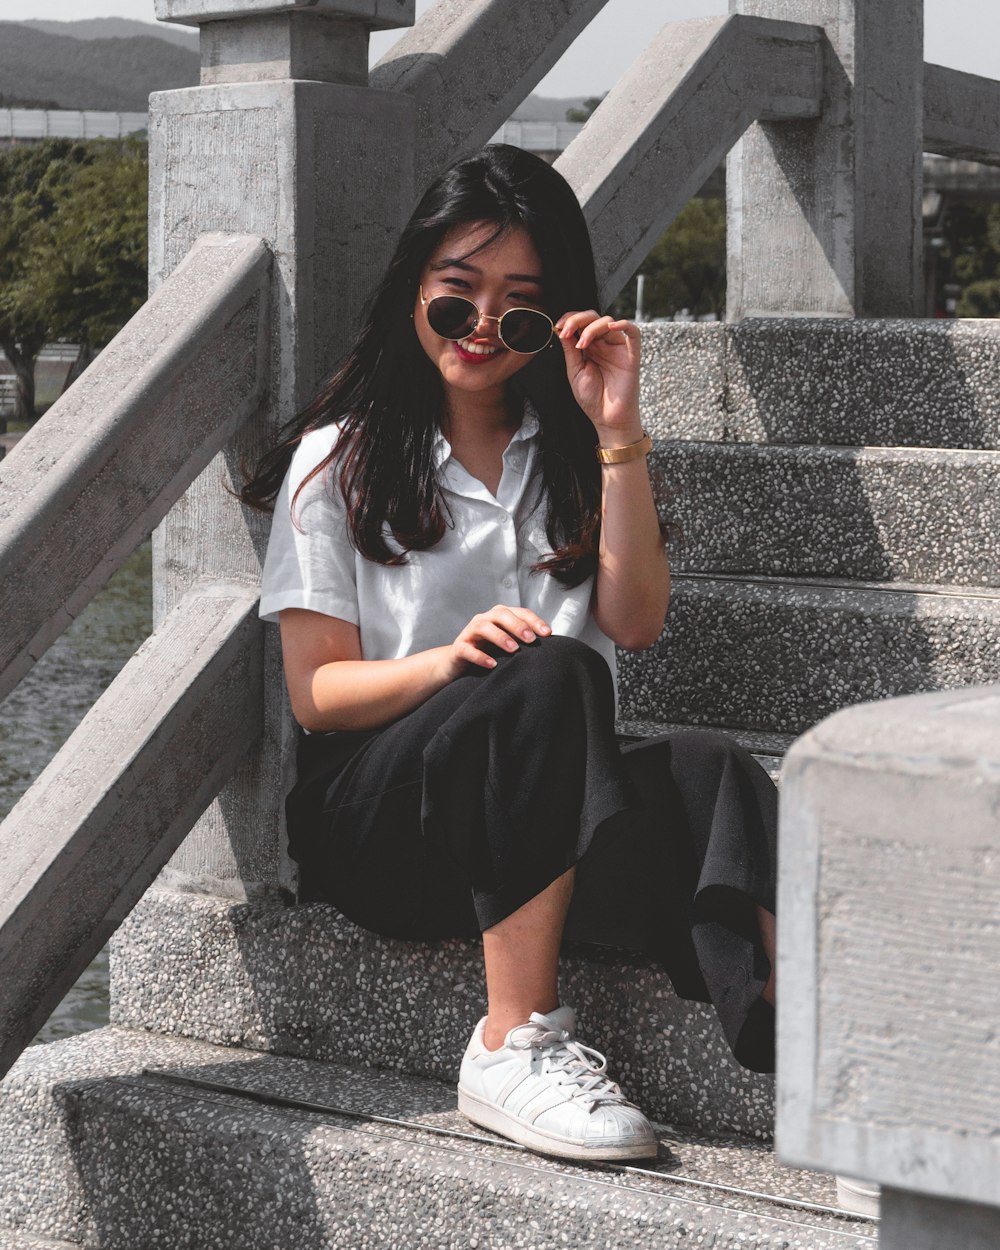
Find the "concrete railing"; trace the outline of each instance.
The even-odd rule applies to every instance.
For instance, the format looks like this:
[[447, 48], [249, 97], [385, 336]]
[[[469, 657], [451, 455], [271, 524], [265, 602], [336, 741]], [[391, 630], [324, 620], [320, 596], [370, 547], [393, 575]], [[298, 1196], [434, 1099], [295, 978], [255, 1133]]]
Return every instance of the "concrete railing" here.
[[666, 25], [596, 110], [585, 128], [555, 164], [574, 188], [588, 218], [596, 256], [601, 258], [602, 295], [606, 303], [620, 291], [667, 225], [692, 198], [753, 121], [790, 120], [817, 117], [821, 109], [823, 84], [822, 30], [817, 27], [737, 15], [726, 18], [686, 21]]
[[991, 1250], [1000, 1244], [1000, 1002], [996, 985], [1000, 881], [1000, 685], [918, 695], [848, 708], [822, 722], [794, 744], [784, 764], [780, 824], [778, 1068], [777, 1150], [786, 1163], [870, 1178], [883, 1184], [881, 1250]]
[[4, 625], [0, 643], [0, 698], [9, 692], [161, 519], [245, 419], [258, 408], [267, 381], [271, 252], [260, 238], [205, 235], [171, 277], [137, 313], [76, 382], [16, 445], [0, 466], [0, 609]]
[[262, 698], [262, 629], [256, 615], [257, 593], [251, 586], [204, 586], [183, 599], [133, 657], [0, 826], [0, 1077], [6, 1072], [67, 991], [140, 898], [197, 819], [231, 775], [260, 731]]
[[924, 141], [926, 151], [992, 165], [1000, 164], [1000, 82], [960, 71], [931, 64], [924, 64]]

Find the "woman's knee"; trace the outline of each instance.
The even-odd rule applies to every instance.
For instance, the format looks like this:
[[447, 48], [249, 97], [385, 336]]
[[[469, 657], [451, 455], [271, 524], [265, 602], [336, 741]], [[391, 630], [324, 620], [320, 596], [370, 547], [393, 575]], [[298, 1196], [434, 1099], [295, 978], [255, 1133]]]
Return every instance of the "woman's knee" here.
[[568, 682], [611, 683], [611, 673], [606, 661], [597, 651], [577, 638], [560, 635], [551, 635], [520, 646], [517, 652], [511, 655], [512, 667], [526, 680], [543, 686]]

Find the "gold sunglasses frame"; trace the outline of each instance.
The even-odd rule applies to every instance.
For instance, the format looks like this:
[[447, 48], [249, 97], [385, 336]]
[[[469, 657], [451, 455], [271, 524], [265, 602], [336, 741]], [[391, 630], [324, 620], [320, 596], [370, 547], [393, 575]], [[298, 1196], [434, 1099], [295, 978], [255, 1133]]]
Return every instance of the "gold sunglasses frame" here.
[[[478, 305], [467, 297], [451, 293], [443, 293], [426, 298], [420, 283], [419, 294], [422, 306], [427, 306], [435, 299], [442, 298], [463, 300], [474, 308], [477, 314], [476, 327], [483, 320], [492, 320], [498, 323], [497, 333], [505, 347], [516, 354], [535, 355], [552, 344], [552, 337], [555, 333], [555, 323], [548, 315], [537, 309], [524, 306], [519, 306], [507, 310], [498, 317], [482, 313]], [[526, 352], [513, 347], [504, 340], [500, 328], [503, 318], [515, 311], [524, 311], [546, 319], [550, 325], [550, 335], [548, 340], [539, 348]], [[457, 342], [461, 340], [441, 334], [431, 325], [428, 316], [428, 325], [435, 334], [447, 341]]]

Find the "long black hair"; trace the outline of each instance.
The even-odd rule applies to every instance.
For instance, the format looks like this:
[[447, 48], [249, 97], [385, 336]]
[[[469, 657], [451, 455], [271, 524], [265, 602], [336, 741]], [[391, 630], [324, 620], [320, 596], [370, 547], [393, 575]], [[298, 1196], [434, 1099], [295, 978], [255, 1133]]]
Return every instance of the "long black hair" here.
[[[336, 461], [352, 545], [369, 560], [388, 565], [404, 563], [408, 551], [429, 549], [443, 538], [449, 515], [437, 483], [431, 454], [445, 400], [441, 376], [422, 348], [410, 320], [423, 267], [449, 229], [484, 222], [495, 226], [476, 252], [515, 227], [526, 230], [541, 260], [546, 307], [554, 320], [565, 311], [597, 309], [598, 291], [589, 231], [576, 197], [566, 180], [542, 159], [511, 145], [490, 145], [449, 167], [428, 187], [401, 236], [385, 276], [368, 301], [361, 329], [344, 364], [324, 381], [313, 400], [279, 431], [277, 446], [263, 456], [239, 497], [250, 506], [270, 511], [303, 434], [338, 421], [342, 432], [331, 454], [307, 476], [306, 482]], [[553, 555], [535, 565], [568, 586], [578, 585], [596, 570], [600, 520], [600, 469], [595, 453], [597, 433], [572, 394], [560, 345], [553, 339], [554, 349], [543, 350], [510, 380], [511, 388], [534, 405], [541, 425], [543, 483], [548, 504], [546, 531]], [[386, 525], [401, 550], [395, 550], [386, 542]]]

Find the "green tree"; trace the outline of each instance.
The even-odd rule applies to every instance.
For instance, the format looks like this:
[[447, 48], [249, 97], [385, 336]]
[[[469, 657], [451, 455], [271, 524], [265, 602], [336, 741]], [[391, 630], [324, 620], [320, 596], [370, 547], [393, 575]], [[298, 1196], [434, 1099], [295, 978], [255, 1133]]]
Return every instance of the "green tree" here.
[[94, 145], [92, 161], [79, 167], [74, 177], [60, 187], [54, 212], [37, 231], [33, 247], [33, 274], [23, 293], [23, 307], [47, 311], [50, 338], [65, 339], [78, 343], [78, 357], [66, 376], [65, 390], [147, 299], [147, 200], [148, 170], [146, 145], [135, 137], [119, 141], [99, 141]]
[[585, 123], [601, 103], [607, 94], [606, 92], [600, 96], [585, 98], [582, 108], [571, 108], [567, 110], [565, 115], [566, 121], [576, 123]]
[[1000, 205], [994, 204], [987, 207], [978, 206], [973, 215], [976, 228], [954, 259], [954, 272], [956, 280], [963, 286], [963, 292], [956, 309], [956, 315], [960, 317], [983, 317], [994, 318], [1000, 316]]
[[14, 370], [16, 382], [16, 418], [23, 420], [34, 420], [34, 369], [38, 354], [49, 337], [48, 315], [42, 310], [23, 306], [20, 298], [33, 267], [32, 238], [38, 227], [54, 213], [59, 185], [72, 178], [74, 172], [87, 158], [86, 145], [70, 140], [57, 139], [5, 150], [0, 157], [0, 346]]
[[[685, 308], [695, 316], [711, 314], [720, 317], [724, 314], [726, 286], [726, 209], [721, 199], [695, 198], [687, 204], [656, 243], [638, 271], [645, 276], [644, 307], [647, 316], [670, 317]], [[612, 305], [615, 315], [632, 317], [636, 307], [637, 279], [633, 278]]]
[[[11, 202], [10, 231], [0, 230], [0, 344], [18, 373], [18, 418], [30, 421], [34, 416], [34, 364], [44, 342], [66, 338], [79, 344], [78, 356], [67, 376], [68, 386], [146, 299], [146, 189], [148, 181], [145, 144], [133, 138], [55, 146], [59, 141], [11, 151], [26, 154], [10, 168], [0, 159], [0, 179], [6, 172]], [[0, 181], [0, 213], [3, 206], [3, 187]]]

